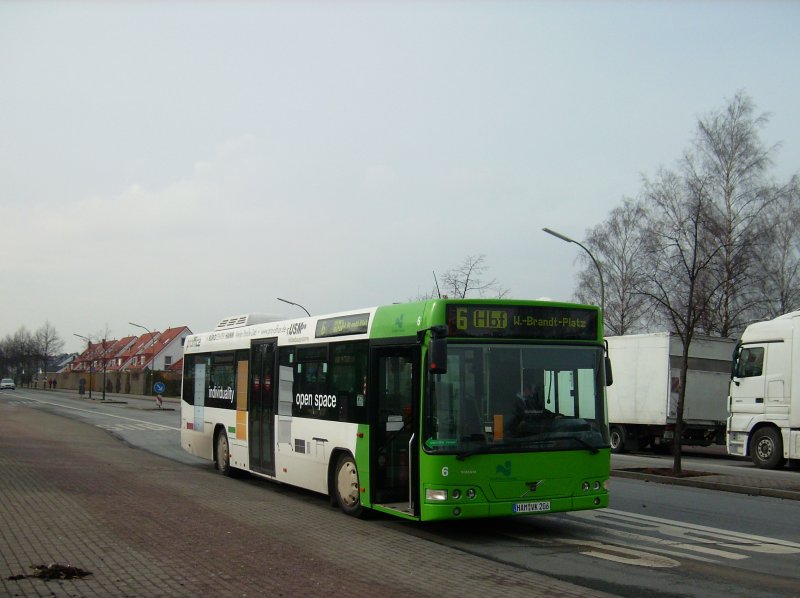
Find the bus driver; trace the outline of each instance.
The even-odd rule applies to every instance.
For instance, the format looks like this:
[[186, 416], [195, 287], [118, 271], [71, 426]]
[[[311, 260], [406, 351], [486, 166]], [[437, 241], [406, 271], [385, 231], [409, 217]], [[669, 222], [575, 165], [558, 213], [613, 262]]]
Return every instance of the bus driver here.
[[545, 408], [544, 398], [537, 385], [530, 384], [525, 386], [522, 392], [517, 394], [514, 403], [513, 415], [509, 425], [509, 433], [514, 436], [520, 437], [530, 433], [537, 427], [536, 423], [545, 420], [552, 419], [556, 416], [550, 411]]

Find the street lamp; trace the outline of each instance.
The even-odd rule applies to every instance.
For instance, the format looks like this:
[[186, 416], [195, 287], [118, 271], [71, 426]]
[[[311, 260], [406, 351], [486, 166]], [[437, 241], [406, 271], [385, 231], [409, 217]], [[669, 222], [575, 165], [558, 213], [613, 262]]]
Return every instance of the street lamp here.
[[285, 303], [297, 306], [304, 310], [310, 318], [310, 314], [306, 308], [299, 304], [288, 300], [277, 297], [276, 299]]
[[562, 234], [547, 228], [543, 228], [542, 230], [547, 233], [566, 242], [575, 244], [581, 247], [589, 256], [597, 269], [601, 288], [601, 311], [604, 316], [604, 285], [602, 273], [599, 263], [597, 261], [590, 251], [581, 243]]
[[147, 331], [151, 336], [151, 346], [153, 353], [152, 357], [151, 370], [151, 389], [154, 395], [156, 394], [153, 388], [154, 378], [155, 356], [155, 333], [153, 333], [146, 327], [142, 325], [131, 322], [128, 322], [130, 325], [141, 328]]
[[90, 339], [84, 336], [73, 333], [73, 335], [87, 341], [88, 346], [87, 349], [87, 354], [89, 357], [90, 372], [89, 383], [89, 399], [92, 400], [92, 382], [93, 366], [93, 362], [91, 358], [91, 354], [88, 353], [91, 348], [91, 344], [92, 344]]

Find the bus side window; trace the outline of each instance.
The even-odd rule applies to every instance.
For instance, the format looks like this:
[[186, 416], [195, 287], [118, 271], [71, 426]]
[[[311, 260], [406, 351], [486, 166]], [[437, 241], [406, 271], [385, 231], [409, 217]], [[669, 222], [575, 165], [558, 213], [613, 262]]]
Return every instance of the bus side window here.
[[367, 423], [366, 398], [366, 387], [368, 343], [363, 341], [332, 344], [330, 357], [331, 369], [329, 380], [329, 392], [337, 397], [338, 420], [354, 423]]

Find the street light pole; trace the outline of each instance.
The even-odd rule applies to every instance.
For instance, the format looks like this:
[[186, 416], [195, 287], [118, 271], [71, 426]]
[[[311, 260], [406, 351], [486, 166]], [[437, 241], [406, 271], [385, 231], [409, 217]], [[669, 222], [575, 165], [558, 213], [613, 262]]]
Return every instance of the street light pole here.
[[102, 356], [103, 374], [102, 400], [105, 401], [106, 399], [106, 362], [107, 364], [106, 357], [106, 339], [102, 339], [102, 344], [103, 352]]
[[597, 269], [601, 288], [601, 311], [603, 315], [605, 311], [604, 306], [604, 283], [602, 273], [602, 271], [598, 262], [588, 248], [581, 243], [562, 234], [547, 228], [543, 228], [542, 230], [547, 233], [566, 242], [575, 244], [582, 248], [589, 256]]
[[277, 297], [276, 299], [285, 303], [297, 306], [304, 310], [310, 318], [310, 314], [306, 308], [299, 304], [288, 300]]
[[88, 353], [91, 348], [91, 340], [87, 337], [73, 333], [74, 336], [78, 337], [87, 341], [87, 353], [90, 358], [89, 363], [90, 367], [89, 386], [89, 399], [92, 400], [92, 382], [93, 366], [93, 362], [91, 359], [91, 354]]
[[154, 377], [155, 355], [155, 334], [150, 331], [147, 327], [129, 321], [129, 324], [143, 329], [147, 331], [151, 336], [151, 348], [153, 353], [152, 357], [151, 370], [151, 390], [155, 397], [155, 390], [152, 388], [154, 384]]

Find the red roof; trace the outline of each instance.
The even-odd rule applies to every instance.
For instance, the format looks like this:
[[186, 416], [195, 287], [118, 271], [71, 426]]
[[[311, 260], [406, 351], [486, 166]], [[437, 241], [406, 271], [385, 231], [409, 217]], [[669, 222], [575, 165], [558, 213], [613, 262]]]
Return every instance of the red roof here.
[[[132, 370], [142, 370], [146, 367], [151, 367], [155, 357], [171, 343], [182, 334], [191, 334], [191, 330], [185, 326], [166, 329], [163, 333], [156, 331], [145, 334], [139, 337], [128, 336], [118, 340], [109, 340], [97, 342], [91, 342], [85, 351], [72, 361], [69, 367], [71, 371], [99, 371], [103, 369], [103, 361], [107, 371]], [[183, 363], [179, 360], [168, 369], [181, 369], [175, 365]]]
[[124, 353], [129, 348], [135, 344], [137, 337], [133, 336], [129, 336], [117, 341], [109, 341], [113, 343], [113, 345], [107, 349], [106, 356], [107, 360], [107, 371], [119, 371], [125, 364], [126, 360], [122, 357]]
[[167, 329], [162, 333], [156, 332], [144, 335], [139, 340], [145, 339], [141, 344], [137, 343], [132, 349], [133, 353], [133, 362], [129, 363], [126, 368], [133, 371], [141, 370], [149, 366], [151, 369], [156, 356], [158, 355], [176, 339], [183, 334], [191, 334], [191, 330], [186, 326], [181, 326]]
[[148, 363], [152, 361], [154, 354], [154, 350], [157, 352], [158, 339], [160, 334], [157, 330], [140, 336], [137, 341], [125, 354], [124, 368], [132, 370], [142, 370]]

